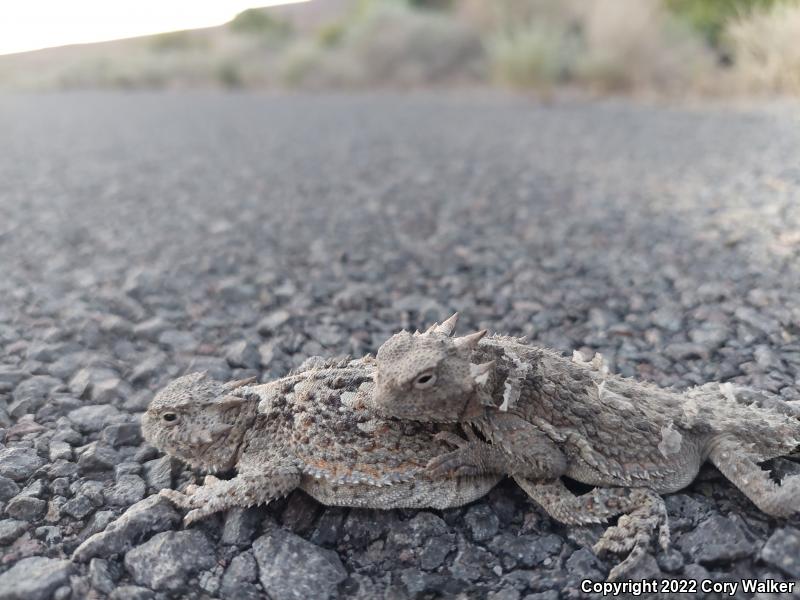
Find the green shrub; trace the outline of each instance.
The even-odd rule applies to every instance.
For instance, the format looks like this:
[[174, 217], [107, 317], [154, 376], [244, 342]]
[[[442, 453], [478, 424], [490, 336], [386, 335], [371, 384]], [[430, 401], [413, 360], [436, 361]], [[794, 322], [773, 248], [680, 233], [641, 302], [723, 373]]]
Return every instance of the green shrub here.
[[294, 43], [283, 53], [279, 67], [280, 77], [285, 84], [291, 86], [299, 86], [304, 84], [309, 76], [319, 65], [323, 56], [317, 43], [306, 40], [299, 40]]
[[331, 48], [337, 46], [343, 39], [347, 32], [347, 24], [343, 22], [334, 22], [325, 25], [318, 30], [317, 34], [317, 38], [321, 46]]
[[675, 14], [687, 22], [704, 35], [707, 40], [715, 47], [719, 44], [721, 34], [730, 20], [753, 11], [767, 9], [782, 0], [665, 0], [668, 8]]
[[208, 40], [201, 38], [190, 31], [175, 31], [154, 35], [149, 41], [149, 45], [152, 50], [158, 52], [183, 51], [208, 47]]
[[230, 28], [236, 33], [252, 35], [279, 36], [285, 36], [291, 33], [291, 27], [290, 23], [275, 18], [269, 14], [265, 9], [248, 9], [238, 14], [230, 23]]
[[495, 78], [505, 83], [520, 87], [547, 87], [562, 83], [575, 83], [605, 91], [623, 91], [638, 89], [669, 91], [688, 87], [698, 75], [713, 65], [713, 57], [698, 35], [667, 12], [660, 0], [582, 0], [578, 2], [534, 0], [522, 3], [498, 2], [495, 15], [480, 15], [482, 21], [495, 24], [486, 35], [486, 46]]
[[486, 46], [495, 77], [501, 82], [518, 87], [547, 87], [570, 79], [579, 50], [577, 37], [565, 29], [553, 26], [552, 24], [531, 22], [526, 26], [496, 33], [488, 39]]
[[355, 66], [351, 71], [360, 71], [364, 80], [359, 83], [366, 85], [374, 84], [395, 86], [437, 84], [475, 79], [477, 72], [482, 71], [485, 57], [479, 35], [471, 28], [447, 15], [429, 11], [416, 11], [399, 3], [377, 2], [349, 32], [343, 48]]
[[243, 86], [243, 79], [239, 69], [236, 64], [230, 61], [225, 61], [218, 66], [217, 73], [217, 79], [225, 88], [238, 88]]
[[440, 10], [447, 10], [453, 7], [454, 1], [452, 0], [407, 0], [409, 5], [413, 8]]

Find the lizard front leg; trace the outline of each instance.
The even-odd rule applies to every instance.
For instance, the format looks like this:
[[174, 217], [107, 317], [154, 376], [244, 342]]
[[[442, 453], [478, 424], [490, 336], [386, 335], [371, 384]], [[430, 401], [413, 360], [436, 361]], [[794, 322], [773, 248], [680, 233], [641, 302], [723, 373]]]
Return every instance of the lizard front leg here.
[[566, 465], [565, 457], [553, 443], [542, 435], [531, 435], [526, 438], [525, 451], [518, 454], [510, 454], [506, 448], [481, 441], [468, 426], [464, 426], [466, 440], [452, 433], [440, 432], [436, 437], [440, 440], [457, 447], [457, 450], [441, 455], [429, 461], [427, 468], [434, 477], [452, 474], [459, 476], [472, 476], [489, 473], [505, 474], [545, 480], [557, 477], [564, 472]]
[[445, 432], [439, 432], [435, 438], [459, 449], [437, 456], [429, 461], [427, 469], [432, 478], [438, 478], [453, 475], [459, 477], [475, 476], [486, 473], [508, 473], [508, 457], [499, 449], [481, 441], [475, 440], [466, 440], [453, 433]]
[[288, 493], [297, 487], [300, 481], [300, 474], [296, 472], [282, 472], [271, 474], [241, 474], [229, 480], [222, 480], [210, 475], [206, 477], [202, 486], [189, 485], [184, 493], [169, 489], [160, 490], [160, 494], [178, 506], [189, 510], [183, 521], [186, 526], [213, 513], [237, 506], [247, 507], [265, 503]]
[[436, 476], [443, 476], [450, 473], [467, 476], [485, 473], [507, 474], [537, 480], [549, 480], [559, 477], [566, 469], [566, 458], [554, 442], [529, 423], [515, 415], [499, 413], [490, 420], [476, 424], [491, 443], [480, 441], [468, 424], [462, 426], [468, 439], [463, 439], [452, 433], [444, 432], [437, 434], [437, 438], [458, 448], [454, 451], [434, 458], [428, 464], [429, 472]]

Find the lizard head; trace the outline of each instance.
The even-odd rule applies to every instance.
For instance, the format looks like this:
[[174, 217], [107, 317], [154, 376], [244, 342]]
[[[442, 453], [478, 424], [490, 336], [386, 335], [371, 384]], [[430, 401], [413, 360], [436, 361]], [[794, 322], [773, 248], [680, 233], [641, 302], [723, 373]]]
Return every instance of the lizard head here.
[[236, 459], [237, 451], [250, 421], [254, 418], [256, 402], [249, 400], [243, 392], [243, 387], [252, 383], [253, 379], [232, 382], [223, 384], [210, 378], [205, 372], [185, 375], [171, 382], [155, 396], [142, 418], [142, 432], [147, 442], [167, 454], [180, 458], [195, 468], [200, 468], [212, 472], [231, 468]]
[[380, 347], [376, 355], [375, 391], [372, 400], [373, 408], [382, 415], [403, 419], [431, 422], [460, 422], [479, 416], [483, 411], [483, 401], [479, 393], [491, 374], [494, 362], [476, 365], [471, 362], [472, 353], [486, 330], [458, 338], [451, 337], [457, 318], [456, 314], [440, 325], [435, 324], [423, 333], [402, 332], [393, 336]]

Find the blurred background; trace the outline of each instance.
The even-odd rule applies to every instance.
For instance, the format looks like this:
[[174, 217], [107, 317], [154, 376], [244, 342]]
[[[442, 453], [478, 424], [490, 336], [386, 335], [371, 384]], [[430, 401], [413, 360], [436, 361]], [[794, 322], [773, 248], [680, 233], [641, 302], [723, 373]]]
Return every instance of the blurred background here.
[[[398, 88], [433, 86], [502, 86], [544, 92], [565, 88], [601, 93], [636, 93], [665, 95], [800, 94], [800, 5], [794, 0], [363, 0], [313, 0], [264, 8], [245, 8], [225, 24], [199, 28], [204, 18], [220, 21], [243, 3], [229, 2], [184, 3], [179, 13], [167, 3], [131, 5], [129, 17], [120, 3], [97, 3], [93, 14], [90, 1], [61, 6], [39, 0], [20, 8], [5, 8], [1, 53], [16, 53], [0, 57], [0, 87], [8, 89], [144, 88], [358, 89], [376, 86]], [[162, 32], [128, 39], [20, 53], [26, 39], [15, 45], [12, 38], [28, 36], [41, 46], [112, 37], [126, 37], [124, 25], [134, 24], [145, 6], [156, 15], [148, 32]], [[80, 5], [89, 7], [81, 22], [68, 20]], [[86, 39], [68, 37], [70, 24], [83, 32]], [[22, 31], [19, 13], [23, 11], [32, 32]], [[117, 18], [102, 22], [113, 11]]]

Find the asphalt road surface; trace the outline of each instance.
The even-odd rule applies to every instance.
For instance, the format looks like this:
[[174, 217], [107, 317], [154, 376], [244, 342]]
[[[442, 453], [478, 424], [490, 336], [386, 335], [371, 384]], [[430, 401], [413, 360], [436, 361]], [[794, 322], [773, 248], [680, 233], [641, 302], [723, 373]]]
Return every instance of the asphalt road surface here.
[[[460, 310], [462, 331], [481, 326], [570, 352], [602, 352], [614, 371], [681, 388], [714, 380], [744, 383], [799, 401], [800, 132], [797, 107], [668, 109], [621, 102], [540, 104], [527, 99], [485, 94], [321, 96], [176, 93], [77, 93], [0, 98], [0, 442], [0, 598], [170, 597], [287, 598], [303, 584], [318, 597], [483, 597], [502, 600], [578, 597], [581, 579], [602, 580], [614, 562], [590, 550], [603, 528], [568, 528], [552, 521], [509, 481], [469, 507], [443, 511], [371, 511], [324, 508], [300, 492], [268, 507], [222, 514], [184, 532], [172, 515], [146, 508], [118, 546], [88, 563], [69, 563], [71, 550], [126, 509], [162, 487], [185, 485], [192, 473], [143, 444], [136, 423], [155, 390], [180, 373], [204, 368], [220, 379], [255, 374], [265, 380], [282, 375], [311, 355], [365, 354], [400, 328], [416, 328]], [[751, 577], [793, 581], [800, 578], [800, 519], [769, 519], [710, 467], [691, 487], [667, 498], [673, 545], [646, 560], [635, 577], [728, 581]], [[795, 462], [778, 459], [769, 465], [781, 474], [798, 472]]]

